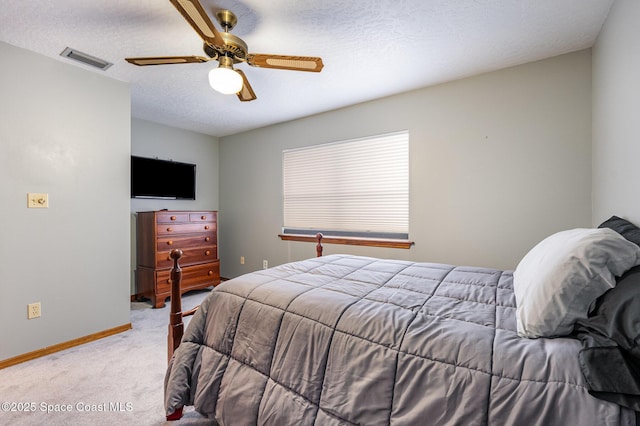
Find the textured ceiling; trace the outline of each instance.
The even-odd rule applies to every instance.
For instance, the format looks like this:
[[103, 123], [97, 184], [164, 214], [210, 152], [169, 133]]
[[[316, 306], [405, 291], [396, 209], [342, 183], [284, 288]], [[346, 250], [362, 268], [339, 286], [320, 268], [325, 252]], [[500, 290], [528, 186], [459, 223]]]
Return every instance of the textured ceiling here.
[[[439, 83], [591, 47], [595, 41], [614, 0], [257, 0], [200, 0], [212, 19], [217, 9], [231, 9], [238, 17], [238, 24], [231, 32], [248, 43], [249, 52], [322, 57], [325, 66], [321, 74], [249, 67], [246, 63], [235, 66], [245, 72], [259, 99], [241, 104], [235, 95], [220, 95], [208, 86], [207, 73], [217, 62], [138, 67], [125, 62], [124, 57], [204, 55], [199, 36], [168, 0], [3, 0], [0, 18], [0, 40], [130, 84], [134, 117], [217, 136], [224, 136]], [[59, 56], [67, 46], [114, 63], [108, 70], [101, 71]]]

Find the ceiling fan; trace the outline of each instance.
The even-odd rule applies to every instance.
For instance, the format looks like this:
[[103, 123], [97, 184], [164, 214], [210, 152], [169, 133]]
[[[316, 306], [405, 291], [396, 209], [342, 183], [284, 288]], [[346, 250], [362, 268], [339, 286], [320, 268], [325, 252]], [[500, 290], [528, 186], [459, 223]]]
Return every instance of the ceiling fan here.
[[141, 66], [152, 65], [175, 64], [205, 62], [216, 59], [219, 63], [218, 68], [214, 68], [209, 75], [209, 81], [213, 88], [225, 94], [231, 94], [236, 93], [240, 101], [253, 101], [256, 96], [245, 75], [241, 70], [232, 68], [234, 64], [245, 62], [251, 66], [258, 67], [313, 72], [320, 72], [324, 66], [321, 57], [288, 56], [282, 55], [248, 53], [248, 46], [243, 40], [229, 32], [237, 24], [237, 18], [230, 10], [221, 10], [216, 13], [216, 19], [224, 31], [220, 33], [214, 26], [207, 14], [198, 0], [169, 0], [173, 4], [204, 41], [204, 51], [208, 57], [196, 56], [173, 56], [125, 58], [129, 63]]

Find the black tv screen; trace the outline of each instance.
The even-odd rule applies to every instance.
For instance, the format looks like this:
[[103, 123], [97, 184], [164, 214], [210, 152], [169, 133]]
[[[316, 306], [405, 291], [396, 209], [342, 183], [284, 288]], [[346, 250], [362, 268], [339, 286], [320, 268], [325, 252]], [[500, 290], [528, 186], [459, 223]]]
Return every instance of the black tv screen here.
[[196, 188], [196, 164], [191, 164], [157, 159], [135, 156], [131, 156], [131, 198], [144, 198], [177, 199], [195, 200]]

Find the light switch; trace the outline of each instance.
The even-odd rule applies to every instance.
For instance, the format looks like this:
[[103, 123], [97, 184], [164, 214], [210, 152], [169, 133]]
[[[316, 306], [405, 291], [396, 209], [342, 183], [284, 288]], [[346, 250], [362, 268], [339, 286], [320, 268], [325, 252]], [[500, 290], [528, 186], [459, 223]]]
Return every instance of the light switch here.
[[48, 208], [48, 193], [28, 193], [28, 208]]

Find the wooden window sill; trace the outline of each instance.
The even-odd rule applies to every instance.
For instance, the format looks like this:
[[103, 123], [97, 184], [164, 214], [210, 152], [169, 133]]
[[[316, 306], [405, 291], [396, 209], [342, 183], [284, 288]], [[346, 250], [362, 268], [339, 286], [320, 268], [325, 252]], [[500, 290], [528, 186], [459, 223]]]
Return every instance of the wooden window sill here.
[[[381, 239], [358, 237], [341, 237], [323, 236], [321, 240], [324, 243], [332, 244], [353, 245], [374, 247], [393, 248], [408, 249], [415, 243], [409, 240], [387, 239]], [[280, 240], [306, 242], [318, 242], [317, 236], [313, 235], [291, 234], [279, 234]]]

